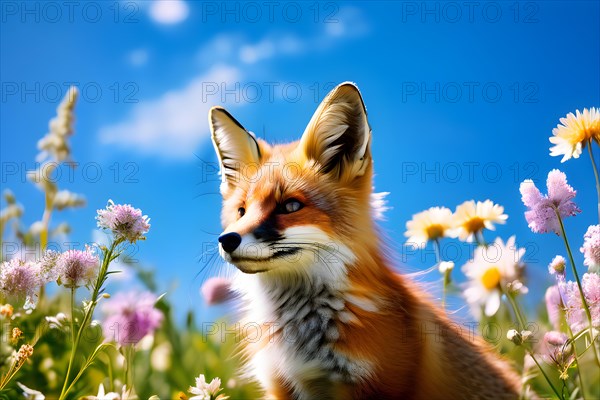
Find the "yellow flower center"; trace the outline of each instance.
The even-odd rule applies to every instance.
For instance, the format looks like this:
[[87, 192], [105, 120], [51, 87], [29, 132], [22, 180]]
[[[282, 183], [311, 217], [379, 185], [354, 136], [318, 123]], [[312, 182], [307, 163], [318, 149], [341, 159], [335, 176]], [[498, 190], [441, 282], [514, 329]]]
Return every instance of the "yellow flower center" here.
[[485, 271], [481, 278], [483, 285], [487, 290], [491, 290], [495, 288], [499, 285], [501, 276], [499, 269], [495, 265]]
[[426, 230], [427, 235], [430, 240], [434, 240], [438, 238], [443, 237], [444, 233], [444, 228], [442, 225], [438, 224], [434, 224], [427, 227]]
[[479, 217], [473, 217], [467, 221], [463, 224], [464, 228], [469, 232], [474, 233], [479, 231], [483, 229], [484, 227], [484, 220]]
[[600, 140], [600, 123], [595, 123], [597, 124], [594, 124], [586, 130], [586, 139], [593, 139], [597, 141]]

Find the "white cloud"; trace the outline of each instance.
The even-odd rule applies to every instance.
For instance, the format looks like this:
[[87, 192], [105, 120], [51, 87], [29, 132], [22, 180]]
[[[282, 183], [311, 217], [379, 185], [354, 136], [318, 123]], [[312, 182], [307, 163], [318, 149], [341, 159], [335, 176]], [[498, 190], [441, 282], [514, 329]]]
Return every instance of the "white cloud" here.
[[204, 44], [197, 53], [197, 60], [200, 65], [204, 66], [209, 65], [215, 62], [223, 62], [237, 64], [252, 64], [279, 56], [299, 54], [303, 53], [309, 46], [307, 40], [302, 39], [292, 34], [281, 34], [277, 35], [271, 34], [266, 35], [256, 42], [251, 43], [245, 38], [243, 34], [235, 33], [222, 33], [215, 36]]
[[294, 35], [289, 34], [284, 36], [275, 38], [271, 36], [264, 38], [255, 44], [248, 44], [241, 47], [239, 53], [239, 58], [243, 63], [252, 64], [259, 61], [268, 59], [278, 55], [287, 55], [298, 54], [304, 51], [306, 47], [306, 43]]
[[100, 140], [103, 144], [134, 149], [144, 153], [169, 158], [187, 159], [194, 157], [194, 152], [200, 143], [209, 136], [209, 129], [206, 117], [209, 109], [215, 102], [213, 97], [206, 99], [209, 92], [209, 85], [225, 85], [233, 88], [242, 76], [238, 68], [226, 65], [219, 65], [213, 67], [206, 73], [192, 79], [184, 88], [166, 93], [157, 99], [141, 102], [135, 106], [126, 120], [122, 122], [100, 128]]
[[173, 25], [184, 21], [189, 16], [189, 5], [183, 0], [155, 0], [150, 4], [149, 13], [150, 17], [156, 22], [160, 24]]
[[238, 50], [245, 42], [243, 35], [230, 33], [221, 33], [216, 35], [202, 46], [197, 55], [197, 59], [200, 65], [205, 66], [217, 62], [237, 63]]
[[[129, 116], [123, 121], [101, 128], [99, 135], [101, 143], [160, 157], [176, 159], [189, 159], [202, 141], [208, 137], [209, 131], [206, 116], [210, 106], [221, 102], [223, 93], [228, 93], [226, 99], [241, 99], [239, 85], [236, 94], [236, 83], [242, 78], [249, 82], [256, 74], [264, 71], [264, 63], [274, 58], [304, 54], [309, 51], [316, 52], [324, 52], [344, 40], [368, 34], [368, 25], [359, 9], [354, 7], [341, 7], [336, 17], [337, 21], [326, 25], [320, 33], [301, 37], [285, 32], [270, 32], [255, 42], [251, 42], [241, 33], [221, 33], [206, 42], [196, 55], [199, 64], [203, 69], [208, 68], [208, 72], [192, 78], [182, 89], [170, 91], [153, 100], [143, 100], [133, 108]], [[148, 50], [138, 49], [130, 53], [129, 60], [132, 65], [144, 65], [148, 60]], [[168, 0], [151, 3], [151, 15], [159, 7], [173, 7], [173, 5], [159, 5], [158, 3], [182, 3], [186, 11], [179, 11], [180, 15], [188, 16], [188, 5], [178, 0]], [[162, 12], [162, 19], [169, 13], [177, 14], [172, 10]], [[207, 98], [208, 89], [218, 91]], [[276, 98], [281, 98], [281, 93], [275, 92]], [[237, 104], [244, 104], [243, 100], [238, 100]]]
[[344, 6], [346, 7], [341, 7], [334, 17], [332, 21], [325, 23], [325, 33], [332, 37], [342, 38], [344, 37], [351, 38], [363, 36], [368, 33], [369, 28], [367, 23], [364, 18], [362, 11], [358, 8], [350, 6]]
[[240, 59], [242, 62], [251, 64], [263, 59], [267, 59], [272, 57], [275, 53], [275, 46], [272, 40], [265, 39], [254, 45], [246, 45], [241, 48], [239, 54]]
[[131, 51], [128, 55], [127, 59], [130, 65], [131, 65], [135, 67], [140, 67], [146, 65], [148, 61], [149, 57], [149, 53], [147, 49], [142, 48]]

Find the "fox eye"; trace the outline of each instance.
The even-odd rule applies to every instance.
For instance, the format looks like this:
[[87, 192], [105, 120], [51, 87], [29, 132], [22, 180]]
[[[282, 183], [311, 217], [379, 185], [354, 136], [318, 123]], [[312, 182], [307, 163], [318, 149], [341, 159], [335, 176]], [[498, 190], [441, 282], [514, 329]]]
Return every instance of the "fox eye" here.
[[240, 207], [238, 210], [238, 217], [240, 218], [244, 216], [246, 211], [244, 207]]
[[292, 198], [287, 200], [282, 204], [281, 211], [283, 213], [293, 213], [300, 210], [304, 206], [301, 202], [296, 199]]

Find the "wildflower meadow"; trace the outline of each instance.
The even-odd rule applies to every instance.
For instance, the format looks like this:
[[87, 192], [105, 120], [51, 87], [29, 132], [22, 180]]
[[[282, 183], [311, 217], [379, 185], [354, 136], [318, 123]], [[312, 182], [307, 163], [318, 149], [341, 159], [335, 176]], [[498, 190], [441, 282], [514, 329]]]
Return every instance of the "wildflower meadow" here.
[[[48, 133], [38, 141], [40, 168], [27, 178], [44, 193], [42, 220], [24, 228], [20, 222], [24, 211], [13, 192], [4, 191], [5, 206], [0, 217], [2, 238], [18, 238], [28, 257], [3, 257], [0, 272], [1, 364], [0, 396], [4, 398], [59, 399], [75, 398], [98, 399], [164, 398], [199, 399], [257, 398], [257, 385], [244, 380], [235, 353], [236, 340], [219, 340], [206, 336], [190, 312], [184, 325], [175, 323], [168, 293], [157, 293], [151, 272], [143, 268], [136, 269], [146, 291], [108, 291], [109, 281], [129, 267], [125, 249], [136, 242], [143, 246], [152, 241], [152, 219], [130, 204], [116, 204], [108, 198], [106, 207], [95, 212], [95, 224], [108, 235], [106, 241], [60, 252], [46, 247], [52, 237], [69, 233], [69, 226], [56, 222], [62, 210], [85, 206], [85, 196], [60, 189], [47, 178], [49, 170], [72, 160], [69, 138], [73, 133], [74, 112], [78, 91], [73, 87], [57, 109], [57, 116], [50, 121]], [[519, 247], [516, 237], [493, 237], [495, 225], [508, 223], [504, 208], [491, 199], [465, 201], [454, 210], [436, 206], [414, 215], [406, 224], [406, 246], [422, 249], [432, 245], [438, 256], [434, 271], [439, 269], [442, 294], [439, 305], [445, 308], [447, 293], [460, 296], [478, 323], [479, 333], [493, 325], [507, 334], [495, 347], [522, 375], [522, 398], [538, 396], [565, 399], [594, 399], [600, 392], [600, 226], [592, 221], [584, 237], [570, 237], [564, 221], [578, 217], [577, 190], [569, 185], [567, 176], [557, 168], [548, 172], [546, 188], [539, 188], [529, 179], [514, 188], [523, 201], [523, 215], [533, 233], [556, 235], [556, 257], [548, 263], [548, 273], [555, 282], [537, 302], [544, 305], [534, 310], [524, 310], [523, 300], [528, 294], [526, 275], [529, 267], [522, 261], [526, 250]], [[600, 202], [598, 173], [592, 150], [600, 143], [600, 112], [594, 108], [568, 114], [553, 131], [551, 156], [563, 156], [562, 162], [585, 162], [577, 159], [587, 150], [591, 161], [590, 187], [594, 179]], [[440, 258], [441, 242], [453, 240], [476, 243], [470, 259], [457, 269], [454, 261]], [[227, 278], [215, 277], [207, 280], [201, 290], [207, 304], [220, 304], [234, 297]], [[575, 264], [573, 252], [583, 252], [583, 265]], [[456, 283], [456, 274], [464, 274], [464, 283]]]
[[88, 243], [81, 248], [59, 251], [48, 248], [49, 240], [69, 232], [67, 224], [55, 222], [60, 211], [85, 206], [85, 196], [60, 189], [50, 178], [52, 170], [73, 160], [68, 138], [73, 134], [74, 112], [78, 91], [73, 87], [59, 106], [56, 117], [49, 122], [49, 132], [38, 142], [40, 167], [27, 177], [41, 190], [44, 196], [42, 220], [27, 227], [22, 227], [21, 218], [25, 211], [9, 189], [4, 192], [5, 205], [0, 215], [0, 230], [3, 239], [18, 240], [25, 256], [8, 258], [3, 253], [0, 274], [1, 345], [0, 350], [0, 398], [61, 399], [83, 398], [92, 399], [174, 398], [181, 399], [255, 398], [256, 386], [236, 382], [238, 365], [233, 356], [234, 344], [203, 335], [190, 312], [184, 326], [176, 325], [167, 293], [156, 293], [156, 284], [150, 271], [140, 268], [138, 274], [147, 290], [114, 292], [107, 290], [109, 282], [124, 269], [133, 269], [126, 257], [127, 246], [152, 240], [150, 218], [132, 205], [114, 203], [108, 198], [106, 208], [97, 211], [95, 215], [96, 225], [108, 235], [105, 243]]
[[[519, 188], [524, 208], [524, 217], [533, 233], [548, 233], [556, 235], [557, 256], [548, 264], [548, 273], [556, 283], [546, 289], [545, 298], [536, 302], [546, 306], [526, 312], [523, 306], [524, 298], [528, 293], [526, 278], [528, 267], [523, 260], [526, 250], [519, 247], [515, 237], [491, 239], [496, 224], [506, 224], [508, 218], [503, 207], [489, 199], [482, 201], [469, 200], [457, 206], [454, 212], [444, 207], [434, 207], [414, 215], [406, 225], [407, 246], [423, 249], [430, 242], [436, 251], [438, 269], [442, 276], [443, 293], [442, 304], [448, 291], [456, 293], [463, 297], [482, 332], [492, 327], [506, 333], [506, 340], [497, 343], [497, 350], [513, 361], [522, 374], [523, 398], [529, 398], [534, 393], [546, 397], [565, 399], [583, 398], [595, 399], [600, 397], [600, 353], [599, 349], [600, 309], [600, 226], [591, 221], [586, 234], [581, 238], [569, 238], [565, 223], [566, 218], [575, 217], [581, 212], [576, 201], [577, 190], [569, 185], [566, 174], [557, 169], [547, 172], [546, 195], [529, 179], [523, 181]], [[600, 185], [597, 167], [593, 152], [600, 142], [600, 113], [597, 107], [567, 114], [552, 132], [550, 156], [563, 156], [562, 162], [578, 158], [586, 150], [591, 161], [590, 188], [595, 180], [598, 199], [598, 217], [600, 222]], [[454, 261], [440, 259], [441, 240], [457, 240], [476, 243], [472, 256], [459, 270], [467, 279], [464, 284], [453, 284]], [[574, 251], [583, 252], [584, 264], [579, 266], [574, 260]]]

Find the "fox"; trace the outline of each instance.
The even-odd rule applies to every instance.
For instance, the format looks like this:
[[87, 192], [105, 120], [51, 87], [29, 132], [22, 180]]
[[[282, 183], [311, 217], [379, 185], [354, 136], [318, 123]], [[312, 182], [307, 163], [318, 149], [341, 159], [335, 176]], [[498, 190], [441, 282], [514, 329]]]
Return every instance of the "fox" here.
[[345, 82], [335, 87], [319, 105], [298, 141], [292, 143], [271, 145], [247, 130], [224, 108], [215, 105], [208, 113], [212, 140], [220, 165], [222, 202], [221, 221], [224, 230], [218, 237], [219, 255], [238, 270], [232, 284], [242, 303], [242, 324], [252, 324], [261, 332], [244, 341], [240, 350], [245, 373], [260, 383], [266, 399], [517, 399], [521, 390], [521, 379], [510, 364], [499, 355], [481, 338], [463, 329], [448, 316], [414, 280], [396, 271], [374, 216], [379, 211], [374, 204], [373, 182], [372, 133], [362, 95], [355, 83]]

